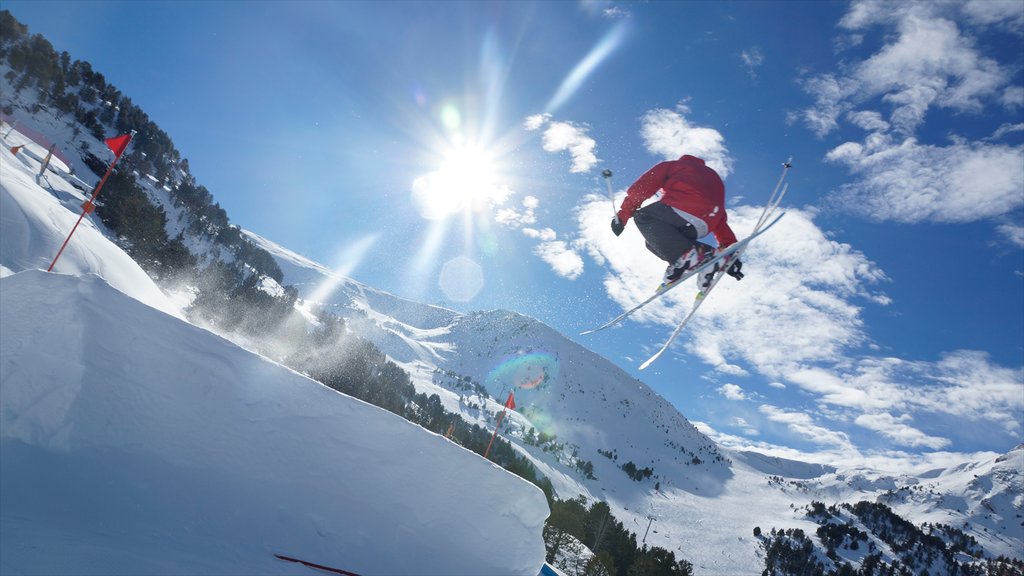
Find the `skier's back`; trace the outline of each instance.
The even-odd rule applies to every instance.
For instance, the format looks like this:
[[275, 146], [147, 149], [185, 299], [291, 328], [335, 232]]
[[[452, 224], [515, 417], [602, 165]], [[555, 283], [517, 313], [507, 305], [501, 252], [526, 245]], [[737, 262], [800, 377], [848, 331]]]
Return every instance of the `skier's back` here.
[[[684, 155], [677, 160], [661, 162], [640, 176], [627, 190], [627, 196], [612, 223], [612, 230], [618, 236], [632, 216], [646, 241], [647, 248], [661, 259], [669, 263], [662, 288], [669, 286], [680, 278], [686, 270], [691, 269], [713, 254], [714, 249], [697, 241], [710, 233], [715, 235], [720, 250], [738, 241], [729, 225], [725, 205], [725, 187], [717, 172], [706, 165], [703, 159], [690, 155]], [[656, 194], [660, 189], [664, 192], [660, 200], [640, 208], [644, 201]]]

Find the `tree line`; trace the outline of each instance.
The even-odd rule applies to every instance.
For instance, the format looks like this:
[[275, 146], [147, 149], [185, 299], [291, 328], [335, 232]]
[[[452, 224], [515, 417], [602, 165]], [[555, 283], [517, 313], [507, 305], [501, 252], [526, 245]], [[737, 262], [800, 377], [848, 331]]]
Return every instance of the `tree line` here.
[[586, 499], [581, 496], [574, 499], [552, 501], [551, 514], [545, 526], [544, 535], [548, 563], [556, 563], [561, 554], [568, 552], [568, 557], [579, 557], [583, 545], [588, 547], [594, 554], [577, 565], [563, 565], [559, 568], [579, 576], [691, 576], [693, 565], [685, 559], [676, 559], [675, 554], [661, 547], [648, 547], [643, 544], [638, 545], [636, 535], [628, 530], [613, 516], [607, 503], [600, 501], [587, 505]]
[[[823, 502], [813, 501], [808, 508], [806, 516], [820, 526], [816, 529], [817, 543], [801, 529], [771, 529], [770, 534], [763, 534], [758, 526], [754, 528], [754, 536], [760, 539], [765, 553], [765, 566], [763, 576], [787, 575], [854, 576], [913, 576], [934, 574], [972, 576], [1024, 576], [1024, 562], [1003, 557], [987, 558], [974, 538], [951, 526], [926, 523], [919, 527], [901, 517], [885, 504], [867, 501], [826, 507]], [[849, 556], [860, 559], [857, 567], [843, 557], [842, 551], [852, 551]], [[818, 541], [825, 549], [823, 553], [818, 545]]]

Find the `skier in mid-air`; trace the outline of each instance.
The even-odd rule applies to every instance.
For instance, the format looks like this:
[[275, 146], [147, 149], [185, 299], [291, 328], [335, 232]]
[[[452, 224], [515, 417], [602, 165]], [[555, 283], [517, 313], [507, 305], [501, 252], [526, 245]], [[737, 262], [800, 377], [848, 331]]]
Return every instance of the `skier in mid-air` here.
[[[659, 291], [666, 289], [677, 281], [686, 272], [714, 255], [716, 249], [697, 240], [711, 233], [716, 237], [719, 251], [736, 242], [737, 238], [727, 222], [724, 184], [716, 171], [706, 165], [703, 159], [690, 155], [684, 155], [677, 160], [661, 162], [639, 177], [627, 190], [627, 196], [610, 225], [615, 236], [619, 236], [632, 216], [646, 243], [647, 249], [669, 264]], [[728, 267], [727, 273], [738, 279], [742, 277], [740, 260], [736, 258], [722, 264]], [[644, 202], [660, 190], [664, 191], [660, 200], [641, 207]]]

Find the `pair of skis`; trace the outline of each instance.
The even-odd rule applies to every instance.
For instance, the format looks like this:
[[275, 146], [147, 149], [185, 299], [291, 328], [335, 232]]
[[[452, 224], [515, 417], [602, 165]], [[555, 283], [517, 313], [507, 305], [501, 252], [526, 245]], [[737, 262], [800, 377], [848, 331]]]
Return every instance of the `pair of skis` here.
[[[775, 216], [775, 212], [788, 188], [788, 184], [782, 184], [791, 165], [792, 157], [783, 164], [783, 171], [752, 233], [742, 240], [731, 245], [694, 269], [688, 271], [676, 282], [595, 329], [584, 331], [581, 335], [590, 334], [615, 325], [680, 284], [690, 277], [697, 275], [701, 278], [708, 274], [713, 274], [709, 282], [698, 292], [694, 305], [657, 352], [638, 367], [642, 370], [649, 366], [666, 351], [688, 323], [707, 296], [726, 272], [729, 263], [722, 263], [727, 257], [731, 260], [738, 259], [751, 241], [775, 225], [785, 213]], [[724, 265], [717, 266], [720, 262]]]

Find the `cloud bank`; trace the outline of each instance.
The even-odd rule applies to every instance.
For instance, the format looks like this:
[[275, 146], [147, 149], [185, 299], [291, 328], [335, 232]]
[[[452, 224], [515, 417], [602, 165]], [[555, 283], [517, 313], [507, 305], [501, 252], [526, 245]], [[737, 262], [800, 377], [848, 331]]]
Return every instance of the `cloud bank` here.
[[[929, 115], [947, 113], [978, 116], [991, 110], [1018, 111], [1024, 104], [1024, 88], [1014, 82], [1013, 67], [984, 54], [976, 33], [993, 27], [1020, 37], [1024, 31], [1024, 20], [1019, 2], [975, 1], [965, 3], [856, 1], [838, 24], [848, 35], [840, 45], [861, 47], [866, 33], [881, 31], [885, 42], [876, 51], [839, 71], [804, 78], [803, 87], [815, 102], [796, 116], [819, 137], [840, 129], [845, 123], [866, 133], [861, 141], [846, 141], [827, 153], [826, 160], [846, 167], [855, 179], [835, 190], [832, 205], [874, 220], [906, 222], [969, 222], [1018, 214], [1024, 203], [1024, 147], [998, 142], [1017, 129], [1012, 125], [999, 126], [989, 136], [972, 139], [955, 135], [943, 142], [924, 142], [921, 136]], [[999, 227], [1010, 242], [1021, 245], [1015, 229]]]

